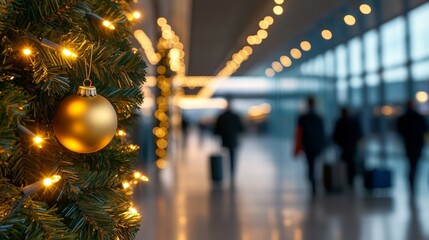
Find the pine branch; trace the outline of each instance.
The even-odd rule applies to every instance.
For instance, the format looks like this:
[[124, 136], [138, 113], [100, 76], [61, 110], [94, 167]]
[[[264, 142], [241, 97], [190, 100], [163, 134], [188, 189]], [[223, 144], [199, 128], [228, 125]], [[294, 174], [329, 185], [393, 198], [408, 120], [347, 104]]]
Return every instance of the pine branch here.
[[106, 204], [110, 203], [112, 199], [106, 199], [102, 193], [98, 192], [89, 192], [89, 193], [81, 195], [78, 200], [70, 204], [62, 210], [62, 212], [66, 219], [66, 223], [72, 231], [74, 233], [79, 236], [79, 239], [108, 239], [114, 232], [115, 223], [108, 212], [109, 208]]
[[71, 239], [74, 237], [73, 234], [69, 233], [67, 226], [62, 223], [62, 218], [56, 216], [56, 208], [49, 208], [46, 204], [42, 202], [34, 201], [28, 199], [25, 203], [25, 213], [27, 217], [26, 222], [27, 229], [24, 234], [24, 239]]
[[0, 222], [2, 222], [7, 215], [11, 212], [14, 204], [17, 200], [21, 198], [21, 195], [19, 189], [14, 186], [15, 185], [9, 183], [6, 178], [0, 178], [0, 192], [3, 194], [0, 194]]

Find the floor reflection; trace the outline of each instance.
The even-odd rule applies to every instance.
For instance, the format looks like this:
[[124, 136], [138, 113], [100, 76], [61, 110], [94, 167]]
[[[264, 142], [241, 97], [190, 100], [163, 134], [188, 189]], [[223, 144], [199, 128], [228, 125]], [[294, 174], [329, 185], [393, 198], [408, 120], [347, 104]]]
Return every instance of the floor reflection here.
[[142, 227], [137, 239], [158, 240], [341, 240], [410, 240], [429, 239], [429, 201], [427, 162], [422, 163], [419, 193], [415, 199], [409, 199], [406, 189], [405, 175], [406, 168], [405, 161], [396, 158], [388, 163], [395, 171], [395, 188], [388, 192], [384, 192], [369, 196], [362, 190], [334, 195], [321, 195], [314, 199], [309, 198], [304, 176], [305, 168], [304, 162], [300, 160], [290, 159], [289, 142], [268, 137], [260, 136], [245, 136], [239, 154], [239, 168], [236, 182], [232, 185], [227, 177], [221, 186], [213, 186], [209, 180], [208, 163], [208, 156], [216, 150], [215, 144], [209, 136], [201, 136], [196, 132], [191, 131], [186, 147], [177, 159], [171, 162], [168, 168], [157, 175], [152, 173], [152, 181], [147, 185], [141, 186], [135, 192], [135, 202], [143, 216]]

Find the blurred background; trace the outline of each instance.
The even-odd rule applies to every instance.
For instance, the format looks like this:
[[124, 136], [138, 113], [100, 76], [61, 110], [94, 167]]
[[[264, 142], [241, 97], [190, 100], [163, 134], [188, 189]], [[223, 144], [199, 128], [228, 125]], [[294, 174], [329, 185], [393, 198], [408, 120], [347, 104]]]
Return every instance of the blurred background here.
[[[305, 240], [319, 239], [376, 240], [429, 239], [429, 168], [427, 150], [425, 146], [418, 161], [414, 190], [409, 185], [410, 161], [397, 127], [399, 117], [408, 112], [405, 103], [413, 100], [415, 112], [427, 120], [429, 95], [429, 2], [424, 0], [255, 0], [134, 0], [131, 18], [135, 20], [134, 46], [146, 57], [148, 77], [144, 87], [145, 101], [140, 111], [141, 118], [126, 135], [140, 146], [139, 165], [151, 179], [147, 185], [134, 187], [135, 205], [143, 216], [142, 227], [138, 239], [169, 240], [214, 240], [278, 240], [282, 239]], [[317, 194], [312, 194], [307, 176], [308, 162], [304, 153], [296, 154], [298, 117], [309, 110], [304, 101], [309, 95], [316, 99], [315, 111], [324, 122], [323, 151], [317, 155], [315, 167]], [[361, 130], [353, 158], [355, 174], [352, 184], [342, 188], [340, 175], [348, 170], [329, 171], [328, 167], [344, 161], [341, 147], [332, 138], [341, 107], [347, 107]], [[237, 141], [235, 177], [231, 176], [228, 148], [223, 148], [221, 138], [214, 134], [217, 118], [228, 107], [239, 116], [244, 128]], [[217, 165], [211, 165], [213, 157], [220, 157], [222, 181], [213, 182], [212, 177]], [[371, 187], [372, 174], [378, 171], [388, 175], [373, 178], [387, 183]], [[333, 175], [331, 182], [341, 187], [330, 190], [328, 175]], [[413, 129], [423, 135], [427, 129]]]

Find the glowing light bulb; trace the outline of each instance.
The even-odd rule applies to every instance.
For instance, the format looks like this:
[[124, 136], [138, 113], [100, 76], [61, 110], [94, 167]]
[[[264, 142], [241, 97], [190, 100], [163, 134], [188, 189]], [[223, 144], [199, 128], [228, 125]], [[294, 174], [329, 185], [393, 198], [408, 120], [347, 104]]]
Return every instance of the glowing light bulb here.
[[43, 142], [43, 139], [39, 136], [37, 136], [33, 138], [34, 143], [39, 144]]
[[310, 42], [306, 41], [302, 41], [300, 45], [300, 46], [303, 51], [309, 51], [311, 50], [311, 46]]
[[167, 24], [167, 20], [163, 17], [161, 17], [157, 19], [157, 24], [161, 27]]
[[326, 40], [328, 40], [332, 39], [333, 35], [331, 31], [326, 29], [321, 32], [322, 37]]
[[283, 70], [283, 66], [280, 62], [276, 61], [275, 60], [272, 64], [272, 69], [277, 72], [281, 72]]
[[137, 19], [141, 18], [141, 13], [139, 11], [135, 11], [133, 12], [133, 16], [136, 20]]
[[351, 15], [347, 15], [344, 17], [344, 21], [347, 25], [351, 26], [355, 25], [356, 21], [355, 17]]
[[273, 9], [274, 14], [279, 15], [281, 15], [283, 12], [283, 7], [279, 6], [275, 6]]
[[110, 21], [104, 20], [102, 24], [104, 25], [102, 26], [106, 26], [105, 27], [110, 29], [113, 30], [115, 29], [115, 27]]
[[369, 14], [372, 12], [371, 6], [367, 4], [361, 4], [359, 8], [362, 14], [368, 15]]
[[27, 56], [31, 55], [32, 51], [28, 48], [24, 48], [26, 49], [23, 49], [23, 54]]
[[142, 181], [147, 182], [149, 181], [149, 178], [146, 176], [142, 175], [141, 178]]
[[117, 134], [118, 136], [123, 137], [127, 135], [127, 133], [123, 130], [119, 130]]
[[420, 91], [416, 93], [416, 100], [420, 103], [424, 103], [428, 101], [429, 100], [429, 96], [428, 93], [427, 93], [423, 91]]
[[43, 180], [43, 184], [47, 187], [52, 185], [52, 180], [50, 178], [46, 178]]
[[124, 189], [128, 189], [130, 186], [129, 182], [123, 182], [122, 184]]
[[265, 70], [265, 72], [266, 76], [271, 78], [275, 76], [275, 71], [271, 68], [269, 68]]
[[137, 171], [137, 172], [134, 173], [134, 178], [138, 179], [139, 178], [141, 177], [141, 173]]
[[292, 61], [289, 57], [285, 56], [281, 56], [280, 59], [281, 64], [285, 67], [290, 67], [292, 65]]
[[65, 57], [76, 58], [77, 56], [77, 54], [66, 48], [63, 48], [61, 52]]
[[284, 0], [274, 0], [275, 3], [280, 5], [284, 3]]
[[140, 214], [138, 212], [134, 207], [130, 207], [129, 210], [131, 214], [135, 215]]
[[59, 175], [54, 175], [54, 176], [46, 178], [43, 181], [43, 185], [47, 187], [48, 187], [57, 182], [61, 179], [61, 176]]
[[294, 49], [291, 49], [290, 53], [292, 57], [296, 59], [300, 59], [302, 56], [302, 54], [300, 50], [296, 48], [292, 48]]
[[272, 25], [274, 22], [274, 21], [273, 17], [269, 16], [266, 16], [264, 19], [264, 20], [268, 25]]

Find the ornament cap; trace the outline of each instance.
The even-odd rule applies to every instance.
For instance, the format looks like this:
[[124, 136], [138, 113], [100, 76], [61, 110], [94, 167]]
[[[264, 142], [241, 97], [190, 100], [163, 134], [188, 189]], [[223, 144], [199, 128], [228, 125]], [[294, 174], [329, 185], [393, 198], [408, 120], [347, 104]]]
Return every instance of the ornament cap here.
[[77, 93], [78, 95], [86, 97], [93, 97], [97, 95], [96, 90], [97, 89], [93, 86], [79, 86]]
[[[79, 86], [77, 93], [78, 95], [86, 97], [93, 97], [97, 95], [96, 90], [97, 89], [93, 86], [92, 85], [92, 81], [88, 78], [83, 81], [83, 86]], [[87, 85], [88, 83], [88, 87]]]

